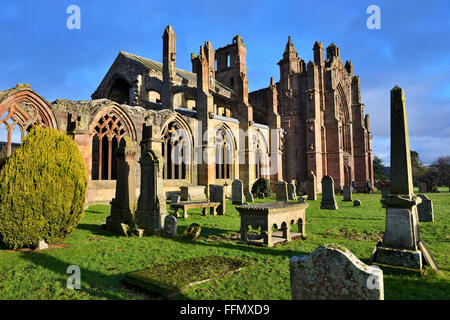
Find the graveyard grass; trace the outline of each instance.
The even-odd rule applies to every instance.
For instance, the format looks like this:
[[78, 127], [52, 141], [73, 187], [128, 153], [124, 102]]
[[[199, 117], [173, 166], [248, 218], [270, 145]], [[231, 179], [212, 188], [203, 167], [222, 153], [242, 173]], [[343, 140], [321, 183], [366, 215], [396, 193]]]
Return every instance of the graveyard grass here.
[[[306, 212], [306, 240], [298, 239], [284, 245], [266, 248], [241, 244], [233, 239], [239, 232], [240, 226], [239, 214], [231, 204], [231, 200], [227, 200], [227, 214], [223, 216], [201, 216], [201, 209], [190, 210], [188, 220], [179, 219], [176, 239], [167, 239], [155, 236], [125, 238], [102, 230], [101, 225], [109, 214], [109, 206], [91, 206], [72, 235], [65, 240], [62, 246], [37, 252], [11, 251], [0, 248], [0, 299], [159, 299], [159, 297], [138, 291], [124, 285], [122, 281], [128, 273], [148, 268], [155, 265], [179, 261], [184, 259], [208, 256], [238, 257], [253, 262], [239, 272], [188, 288], [175, 298], [180, 299], [290, 299], [289, 257], [310, 254], [316, 248], [327, 243], [344, 245], [366, 264], [384, 229], [385, 212], [380, 203], [380, 193], [372, 194], [353, 194], [353, 199], [362, 200], [362, 207], [353, 207], [351, 202], [342, 202], [342, 195], [336, 195], [339, 210], [320, 210], [320, 198], [316, 201], [308, 201], [310, 205]], [[420, 223], [422, 239], [426, 240], [443, 274], [436, 275], [428, 269], [423, 277], [389, 270], [384, 272], [385, 299], [450, 299], [450, 194], [447, 188], [440, 188], [441, 193], [426, 193], [434, 203], [435, 223]], [[67, 279], [70, 275], [65, 272], [70, 265], [78, 265], [81, 270], [81, 290], [70, 290], [66, 288]], [[186, 239], [181, 235], [190, 223], [199, 223], [202, 228], [200, 238], [194, 242]], [[275, 201], [271, 198], [254, 202]], [[297, 231], [295, 225], [291, 231]]]

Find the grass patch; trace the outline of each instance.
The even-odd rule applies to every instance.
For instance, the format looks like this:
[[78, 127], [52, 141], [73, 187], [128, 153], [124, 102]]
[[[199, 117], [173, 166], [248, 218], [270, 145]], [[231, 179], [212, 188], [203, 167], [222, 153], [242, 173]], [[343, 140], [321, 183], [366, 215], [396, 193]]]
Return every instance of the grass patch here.
[[[368, 263], [372, 252], [377, 242], [376, 235], [384, 232], [386, 212], [380, 205], [381, 193], [369, 194], [353, 194], [354, 199], [362, 200], [362, 207], [353, 207], [352, 202], [342, 202], [342, 195], [336, 195], [339, 210], [320, 210], [320, 195], [317, 201], [307, 201], [310, 205], [306, 211], [306, 240], [299, 239], [271, 248], [251, 246], [239, 243], [236, 239], [240, 229], [239, 214], [228, 199], [226, 216], [202, 215], [202, 209], [191, 209], [187, 219], [178, 219], [178, 229], [176, 237], [172, 239], [153, 236], [125, 238], [100, 228], [110, 213], [110, 206], [91, 206], [72, 235], [62, 242], [69, 246], [34, 252], [27, 252], [0, 250], [0, 300], [43, 299], [57, 300], [142, 299], [156, 298], [137, 290], [131, 290], [123, 285], [123, 279], [130, 273], [160, 265], [204, 256], [237, 257], [253, 263], [232, 276], [223, 276], [208, 282], [186, 288], [176, 299], [211, 300], [291, 300], [289, 266], [289, 257], [309, 254], [318, 247], [328, 243], [343, 245], [363, 262]], [[425, 274], [419, 277], [386, 270], [384, 274], [385, 300], [424, 299], [450, 300], [450, 194], [447, 188], [440, 188], [441, 193], [426, 193], [433, 202], [435, 214], [435, 223], [420, 223], [421, 237], [428, 245], [441, 270], [443, 275]], [[81, 290], [69, 290], [66, 286], [68, 275], [67, 269], [72, 264], [81, 268]], [[198, 240], [194, 242], [182, 236], [185, 229], [192, 223], [198, 223], [202, 229]], [[275, 198], [255, 199], [255, 203], [275, 201]], [[297, 233], [297, 226], [293, 225], [292, 231]], [[197, 271], [203, 268], [199, 264]], [[168, 207], [169, 213], [174, 212]]]
[[245, 266], [249, 265], [249, 262], [236, 257], [205, 256], [207, 257], [199, 257], [170, 263], [157, 265], [153, 267], [131, 273], [125, 276], [124, 283], [144, 290], [145, 291], [158, 294], [167, 297], [172, 297], [189, 287], [215, 279], [238, 271]]

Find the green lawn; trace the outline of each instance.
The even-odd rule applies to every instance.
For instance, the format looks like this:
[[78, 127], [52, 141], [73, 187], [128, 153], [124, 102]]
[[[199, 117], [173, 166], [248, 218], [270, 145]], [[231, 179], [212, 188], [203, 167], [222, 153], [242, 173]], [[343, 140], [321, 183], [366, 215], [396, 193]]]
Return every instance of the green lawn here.
[[[239, 244], [232, 237], [239, 232], [240, 224], [239, 215], [229, 200], [227, 206], [227, 216], [201, 216], [201, 209], [189, 211], [189, 219], [179, 219], [178, 236], [174, 239], [167, 239], [155, 236], [124, 238], [105, 231], [100, 226], [109, 214], [109, 206], [93, 206], [88, 209], [85, 216], [74, 233], [63, 243], [68, 246], [38, 252], [27, 252], [0, 250], [0, 299], [148, 299], [153, 297], [124, 287], [122, 280], [127, 273], [151, 267], [155, 264], [167, 263], [184, 259], [211, 255], [239, 257], [249, 259], [254, 262], [236, 274], [230, 275], [190, 288], [177, 297], [183, 299], [290, 299], [289, 258], [293, 256], [309, 254], [318, 246], [328, 243], [341, 244], [353, 252], [358, 258], [367, 263], [378, 238], [384, 229], [385, 211], [381, 207], [379, 194], [354, 194], [353, 198], [362, 200], [362, 207], [353, 207], [351, 203], [341, 201], [342, 195], [337, 195], [339, 211], [320, 210], [320, 201], [311, 201], [306, 213], [306, 230], [308, 238], [304, 240], [299, 239], [284, 245], [268, 248]], [[430, 272], [423, 276], [400, 274], [389, 271], [384, 274], [385, 299], [450, 299], [450, 235], [449, 231], [450, 211], [450, 194], [447, 188], [442, 188], [440, 193], [426, 194], [434, 201], [435, 223], [421, 223], [421, 236], [427, 243], [442, 271], [442, 275], [436, 275]], [[66, 270], [69, 265], [78, 265], [81, 269], [81, 290], [70, 290], [66, 288], [67, 275]], [[195, 243], [185, 239], [181, 235], [187, 226], [194, 221], [202, 226], [201, 236]], [[274, 201], [274, 198], [256, 201]]]

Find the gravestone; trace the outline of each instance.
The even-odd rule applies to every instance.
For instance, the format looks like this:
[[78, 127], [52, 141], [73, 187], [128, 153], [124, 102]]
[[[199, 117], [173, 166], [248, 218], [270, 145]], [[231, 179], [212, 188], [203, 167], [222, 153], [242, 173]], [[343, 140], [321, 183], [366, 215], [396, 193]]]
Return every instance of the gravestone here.
[[356, 199], [353, 201], [353, 206], [357, 207], [355, 206], [361, 206], [361, 201]]
[[172, 194], [171, 197], [171, 204], [176, 204], [180, 202], [181, 196], [178, 194]]
[[276, 194], [276, 201], [286, 202], [288, 201], [287, 188], [287, 183], [283, 181], [284, 182], [275, 182], [274, 186]]
[[428, 250], [426, 245], [419, 248], [420, 232], [417, 205], [421, 203], [421, 198], [413, 194], [413, 186], [410, 146], [404, 92], [398, 85], [391, 90], [391, 122], [390, 126], [391, 134], [391, 142], [390, 159], [391, 163], [390, 174], [390, 193], [381, 202], [385, 205], [386, 213], [385, 233], [381, 244], [377, 245], [372, 256], [371, 260], [379, 264], [384, 265], [417, 269], [422, 269], [422, 256], [432, 258], [431, 252], [426, 252], [422, 253], [422, 250]]
[[245, 194], [246, 202], [249, 203], [254, 202], [254, 197], [252, 193], [248, 192], [246, 193]]
[[427, 188], [427, 184], [423, 182], [419, 183], [419, 193], [426, 193], [428, 191]]
[[297, 200], [296, 189], [295, 184], [293, 182], [289, 182], [287, 185], [287, 194], [288, 200]]
[[225, 215], [226, 211], [226, 203], [224, 186], [218, 185], [211, 185], [213, 184], [209, 185], [210, 201], [213, 202], [219, 202], [220, 204], [217, 208], [217, 214], [221, 215]]
[[384, 300], [384, 294], [383, 271], [375, 266], [366, 265], [344, 247], [332, 245], [326, 245], [323, 247], [318, 247], [309, 255], [299, 257], [297, 256], [292, 257], [289, 262], [290, 266], [291, 295], [293, 300]]
[[[381, 200], [387, 199], [387, 198], [391, 191], [390, 186], [391, 185], [387, 184], [382, 187], [381, 188], [382, 199]], [[383, 209], [384, 207], [385, 209], [385, 205], [383, 201], [381, 201]]]
[[164, 236], [168, 238], [173, 238], [176, 236], [177, 232], [177, 218], [174, 216], [166, 216], [164, 220]]
[[343, 190], [343, 201], [352, 201], [352, 191], [350, 186], [348, 185], [344, 185]]
[[232, 182], [232, 204], [239, 205], [243, 203], [244, 196], [243, 187], [243, 183], [241, 180], [237, 179]]
[[337, 210], [338, 206], [335, 197], [334, 186], [334, 182], [332, 177], [330, 176], [324, 176], [321, 181], [322, 185], [322, 199], [320, 208], [323, 209], [333, 210]]
[[305, 198], [301, 197], [299, 197], [298, 200], [299, 203], [306, 203]]
[[163, 228], [166, 215], [167, 217], [166, 202], [166, 197], [163, 191], [163, 187], [162, 168], [163, 164], [161, 160], [162, 158], [159, 151], [146, 148], [144, 143], [144, 149], [142, 152], [140, 160], [141, 172], [141, 177], [140, 194], [135, 215], [135, 223], [139, 228], [144, 229], [147, 234], [154, 234]]
[[308, 200], [317, 200], [317, 182], [316, 177], [312, 171], [311, 171], [308, 176], [307, 187], [307, 192]]
[[187, 229], [183, 232], [183, 236], [184, 236], [192, 240], [193, 241], [197, 240], [201, 232], [201, 228], [199, 224], [195, 223], [194, 223], [190, 225], [189, 225]]
[[116, 152], [117, 164], [117, 172], [115, 197], [111, 202], [111, 213], [106, 220], [106, 230], [126, 236], [128, 236], [130, 229], [136, 229], [134, 223], [134, 219], [136, 200], [135, 169], [135, 155], [138, 150], [130, 137], [124, 137], [121, 141], [120, 145]]
[[431, 200], [425, 195], [421, 194], [417, 195], [422, 199], [422, 202], [417, 206], [418, 212], [419, 222], [433, 222], [434, 220], [433, 204]]

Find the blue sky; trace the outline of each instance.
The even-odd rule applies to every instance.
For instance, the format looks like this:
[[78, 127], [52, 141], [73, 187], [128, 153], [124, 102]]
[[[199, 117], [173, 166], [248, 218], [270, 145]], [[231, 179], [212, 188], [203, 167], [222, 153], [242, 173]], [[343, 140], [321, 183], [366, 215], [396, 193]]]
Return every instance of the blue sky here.
[[[279, 80], [279, 70], [276, 63], [280, 60], [289, 34], [302, 59], [307, 62], [312, 59], [312, 48], [315, 41], [323, 41], [326, 47], [332, 42], [340, 47], [343, 60], [353, 60], [354, 74], [360, 75], [362, 99], [366, 106], [365, 111], [370, 114], [374, 153], [389, 164], [389, 90], [397, 84], [405, 90], [410, 134], [411, 149], [417, 150], [425, 163], [430, 163], [439, 156], [450, 154], [450, 1], [362, 1], [185, 1], [96, 1], [66, 0], [20, 1], [2, 0], [0, 15], [0, 38], [2, 42], [0, 53], [0, 91], [12, 87], [19, 82], [30, 83], [33, 89], [50, 101], [60, 98], [79, 100], [89, 99], [120, 50], [126, 51], [158, 61], [162, 60], [162, 34], [165, 26], [171, 23], [177, 35], [177, 66], [191, 71], [190, 52], [198, 53], [199, 46], [209, 39], [216, 49], [230, 43], [236, 34], [242, 35], [247, 48], [247, 64], [250, 90], [267, 87], [271, 76]], [[75, 4], [81, 8], [81, 30], [70, 30], [66, 28], [67, 6]], [[381, 30], [369, 30], [366, 26], [367, 15], [366, 10], [369, 5], [378, 5], [381, 10]]]

